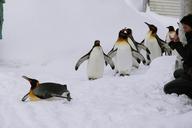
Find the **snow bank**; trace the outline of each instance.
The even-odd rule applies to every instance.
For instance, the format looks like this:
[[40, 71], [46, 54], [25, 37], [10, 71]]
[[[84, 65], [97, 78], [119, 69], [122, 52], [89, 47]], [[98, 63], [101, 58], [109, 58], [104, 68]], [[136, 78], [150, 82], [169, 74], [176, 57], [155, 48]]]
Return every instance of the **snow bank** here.
[[162, 38], [164, 38], [167, 31], [164, 24], [162, 25], [160, 21], [147, 14], [143, 15], [131, 7], [131, 4], [126, 4], [124, 0], [91, 0], [93, 1], [81, 0], [71, 1], [55, 0], [54, 2], [51, 0], [21, 0], [19, 1], [15, 0], [8, 1], [5, 5], [5, 12], [4, 39], [1, 43], [1, 58], [12, 59], [21, 61], [34, 62], [41, 61], [48, 58], [57, 56], [62, 54], [62, 57], [71, 53], [76, 54], [82, 53], [87, 50], [91, 47], [94, 40], [100, 39], [105, 51], [109, 51], [114, 43], [117, 37], [119, 30], [125, 27], [131, 27], [134, 31], [134, 35], [138, 41], [143, 41], [145, 34], [148, 30], [147, 26], [143, 23], [146, 21], [150, 23], [153, 23], [159, 27], [159, 33]]

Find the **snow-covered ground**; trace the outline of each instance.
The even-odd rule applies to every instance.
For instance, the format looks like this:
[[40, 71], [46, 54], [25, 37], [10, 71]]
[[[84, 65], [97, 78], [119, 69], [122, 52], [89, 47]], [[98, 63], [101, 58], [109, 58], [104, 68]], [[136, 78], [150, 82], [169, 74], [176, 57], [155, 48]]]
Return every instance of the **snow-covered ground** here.
[[[164, 38], [167, 31], [165, 27], [171, 24], [176, 25], [175, 19], [159, 16], [151, 12], [141, 13], [131, 7], [121, 0], [94, 0], [90, 1], [86, 0], [67, 1], [59, 0], [26, 0], [9, 0], [5, 6], [5, 15], [4, 40], [1, 41], [0, 78], [0, 128], [22, 128], [20, 127], [37, 128], [112, 128], [191, 128], [192, 124], [191, 120], [192, 116], [192, 101], [185, 96], [165, 95], [163, 91], [163, 85], [172, 79], [175, 57], [161, 57], [153, 61], [150, 67], [141, 66], [138, 70], [134, 69], [131, 76], [127, 77], [123, 77], [113, 76], [114, 72], [108, 67], [105, 69], [104, 78], [93, 81], [88, 81], [86, 75], [86, 63], [83, 64], [77, 72], [73, 69], [77, 60], [91, 48], [94, 40], [100, 39], [105, 52], [109, 51], [112, 47], [115, 40], [116, 40], [119, 29], [126, 27], [131, 27], [134, 31], [134, 35], [138, 41], [142, 40], [148, 28], [143, 22], [145, 21], [156, 24], [159, 28], [159, 34], [161, 38]], [[29, 83], [22, 78], [22, 74], [37, 79], [41, 82], [55, 82], [67, 84], [73, 99], [70, 103], [64, 100], [47, 100], [35, 102], [29, 102], [25, 103], [21, 102], [21, 98], [27, 93], [30, 87]]]

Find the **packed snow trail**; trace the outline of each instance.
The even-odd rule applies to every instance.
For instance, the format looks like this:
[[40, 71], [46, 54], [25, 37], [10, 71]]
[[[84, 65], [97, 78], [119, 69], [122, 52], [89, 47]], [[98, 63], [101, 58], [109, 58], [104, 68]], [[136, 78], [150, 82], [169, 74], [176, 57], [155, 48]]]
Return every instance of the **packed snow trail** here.
[[[18, 68], [13, 68], [14, 72], [2, 72], [0, 76], [0, 83], [1, 87], [0, 94], [1, 94], [0, 101], [1, 106], [0, 109], [0, 123], [2, 128], [9, 128], [14, 126], [15, 128], [26, 127], [32, 128], [35, 127], [40, 128], [44, 127], [51, 128], [60, 128], [64, 127], [69, 128], [74, 128], [78, 127], [87, 128], [91, 127], [96, 128], [100, 127], [111, 128], [119, 127], [120, 128], [138, 128], [142, 127], [149, 128], [158, 128], [162, 127], [167, 128], [179, 128], [183, 127], [183, 124], [187, 124], [185, 128], [190, 128], [192, 125], [190, 118], [191, 118], [192, 102], [185, 96], [178, 97], [175, 95], [165, 95], [163, 91], [163, 85], [173, 78], [172, 74], [174, 67], [174, 63], [175, 57], [161, 57], [154, 61], [149, 68], [143, 67], [136, 71], [134, 71], [132, 75], [128, 77], [117, 77], [113, 76], [111, 70], [107, 68], [103, 78], [95, 81], [88, 81], [86, 77], [87, 76], [79, 75], [84, 73], [83, 68], [79, 74], [79, 72], [71, 71], [73, 69], [67, 69], [72, 72], [66, 72], [63, 74], [67, 77], [63, 77], [62, 71], [57, 74], [52, 75], [42, 71], [50, 72], [57, 64], [65, 64], [65, 62], [57, 61], [50, 63], [46, 66], [37, 66], [33, 69], [29, 66]], [[27, 102], [25, 103], [21, 101], [22, 96], [27, 92], [30, 86], [29, 83], [21, 78], [21, 74], [29, 68], [27, 73], [32, 74], [38, 74], [38, 79], [43, 82], [53, 80], [53, 82], [67, 83], [73, 99], [70, 103], [62, 99], [50, 100], [44, 100], [36, 102]], [[0, 67], [5, 70], [6, 67]]]

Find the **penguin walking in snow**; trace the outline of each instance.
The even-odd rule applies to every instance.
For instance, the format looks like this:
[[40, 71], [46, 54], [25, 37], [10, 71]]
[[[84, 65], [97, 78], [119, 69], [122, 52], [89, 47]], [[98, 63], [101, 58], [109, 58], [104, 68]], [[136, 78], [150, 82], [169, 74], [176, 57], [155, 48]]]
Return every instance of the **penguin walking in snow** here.
[[[145, 39], [141, 42], [145, 44], [145, 45], [150, 51], [151, 52], [150, 57], [151, 60], [155, 60], [154, 59], [163, 55], [163, 53], [167, 52], [169, 56], [170, 54], [171, 56], [171, 51], [172, 51], [168, 44], [166, 42], [159, 38], [159, 36], [157, 34], [157, 29], [158, 31], [157, 27], [152, 24], [147, 23], [145, 22], [149, 28], [148, 34], [147, 32]], [[148, 64], [150, 64], [150, 59], [149, 61], [147, 56]]]
[[[128, 41], [131, 46], [134, 50], [139, 52], [139, 54], [141, 50], [144, 50], [146, 52], [148, 60], [150, 60], [150, 54], [151, 54], [148, 48], [142, 43], [138, 43], [134, 38], [132, 33], [132, 29], [128, 28], [125, 28], [126, 32], [127, 30], [128, 37]], [[137, 68], [139, 67], [139, 63], [141, 62], [138, 62], [134, 57], [133, 59], [133, 66]], [[145, 64], [147, 64], [146, 62]]]
[[92, 48], [87, 54], [80, 58], [76, 64], [75, 69], [76, 70], [78, 70], [79, 66], [86, 60], [88, 60], [87, 68], [87, 72], [88, 78], [89, 80], [93, 80], [103, 77], [104, 69], [104, 67], [105, 63], [110, 65], [113, 70], [115, 67], [115, 66], [111, 58], [104, 53], [99, 40], [96, 40], [93, 47]]
[[23, 102], [29, 99], [31, 101], [36, 101], [42, 99], [47, 99], [53, 97], [65, 98], [66, 99], [69, 101], [72, 99], [70, 95], [70, 93], [67, 89], [67, 85], [63, 85], [55, 83], [42, 83], [40, 84], [38, 80], [29, 78], [25, 76], [23, 76], [23, 78], [30, 82], [31, 86], [29, 93], [26, 94], [22, 99]]
[[130, 75], [132, 69], [133, 63], [133, 58], [132, 60], [133, 56], [136, 60], [141, 61], [144, 63], [146, 62], [144, 57], [136, 50], [133, 49], [129, 43], [127, 39], [128, 39], [128, 34], [126, 30], [124, 29], [119, 32], [119, 34], [118, 39], [115, 44], [111, 51], [107, 54], [112, 58], [114, 58], [116, 71], [116, 74], [119, 73], [121, 77], [122, 76], [126, 76]]

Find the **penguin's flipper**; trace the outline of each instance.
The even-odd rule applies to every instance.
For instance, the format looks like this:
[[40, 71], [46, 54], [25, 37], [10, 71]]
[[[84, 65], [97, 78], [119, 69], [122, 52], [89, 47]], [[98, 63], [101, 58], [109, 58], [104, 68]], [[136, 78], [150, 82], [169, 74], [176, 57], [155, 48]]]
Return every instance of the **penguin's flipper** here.
[[162, 51], [162, 55], [165, 51], [166, 54], [167, 52], [169, 56], [170, 55], [172, 54], [172, 50], [169, 46], [164, 40], [160, 39], [158, 35], [156, 35], [156, 38], [160, 47]]
[[106, 55], [112, 58], [117, 54], [117, 47], [115, 50], [113, 46], [112, 50]]
[[147, 58], [147, 62], [148, 60], [147, 64], [148, 66], [151, 62], [151, 59], [149, 54], [147, 54], [146, 56]]
[[114, 46], [108, 53], [107, 55], [110, 56], [111, 52], [112, 53], [114, 49]]
[[143, 62], [143, 64], [146, 64], [146, 61], [142, 54], [141, 54], [138, 52], [134, 50], [132, 52], [132, 56], [137, 60], [139, 60]]
[[164, 52], [168, 54], [169, 56], [172, 55], [172, 50], [168, 44], [163, 44], [162, 47]]
[[89, 51], [89, 53], [80, 58], [76, 64], [75, 69], [76, 70], [78, 70], [79, 66], [86, 60], [89, 59], [90, 53]]
[[[140, 44], [136, 41], [135, 40], [134, 38], [131, 34], [129, 37], [133, 43], [136, 49], [134, 50], [140, 50], [138, 48], [138, 44]], [[130, 46], [132, 47], [131, 44]]]
[[22, 99], [23, 102], [25, 102], [29, 96], [29, 93], [27, 93]]
[[158, 41], [158, 43], [165, 44], [163, 43], [167, 43], [165, 41], [161, 39], [157, 34], [156, 36], [155, 36]]
[[140, 43], [138, 43], [138, 47], [140, 51], [142, 48], [145, 52], [146, 50], [146, 58], [148, 62], [147, 63], [148, 66], [151, 62], [150, 54], [151, 54], [150, 50], [144, 45], [145, 39]]
[[106, 65], [109, 64], [113, 70], [114, 68], [115, 70], [115, 66], [111, 58], [112, 57], [110, 57], [104, 53], [104, 59], [106, 63]]
[[142, 49], [148, 53], [146, 54], [151, 54], [150, 50], [143, 44], [139, 44], [138, 42], [138, 45], [137, 45], [140, 51]]
[[144, 44], [145, 40], [144, 38], [144, 40], [139, 44]]

